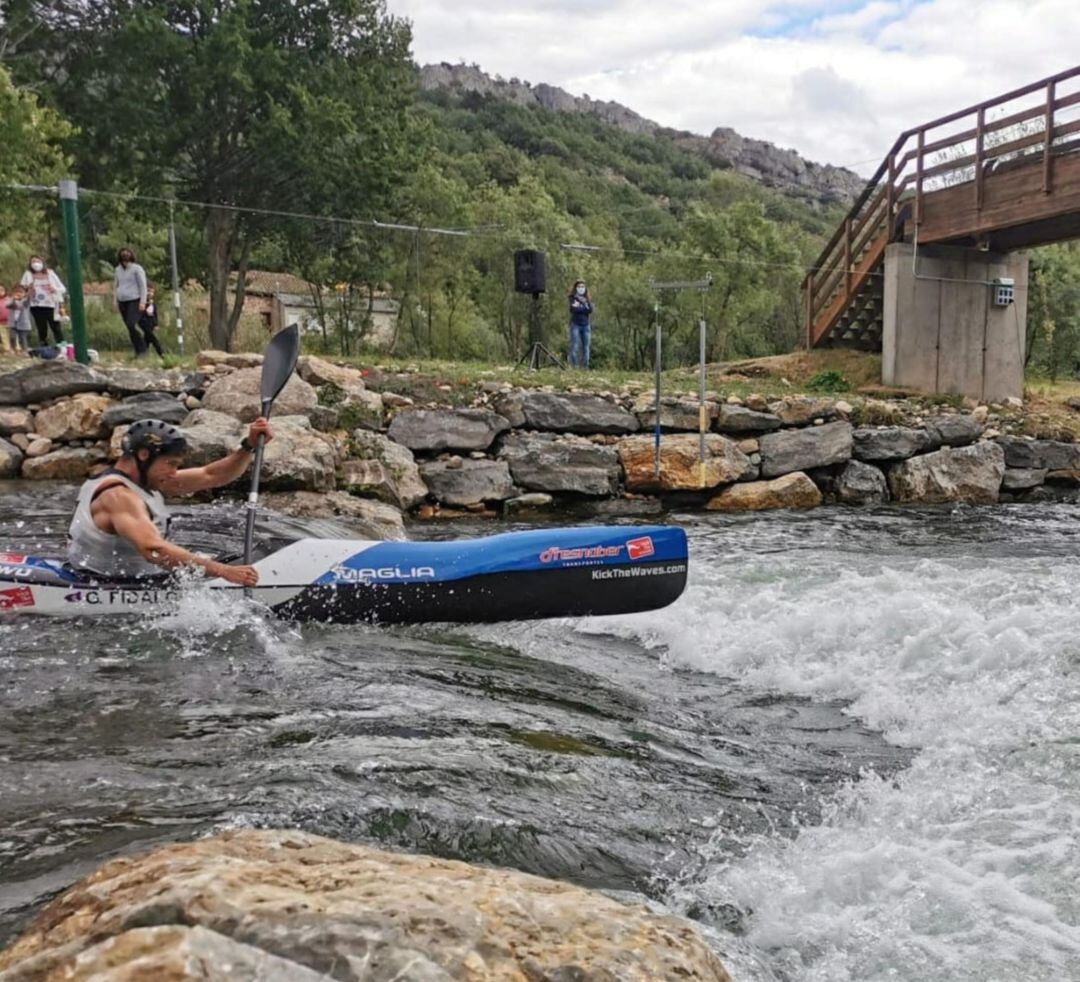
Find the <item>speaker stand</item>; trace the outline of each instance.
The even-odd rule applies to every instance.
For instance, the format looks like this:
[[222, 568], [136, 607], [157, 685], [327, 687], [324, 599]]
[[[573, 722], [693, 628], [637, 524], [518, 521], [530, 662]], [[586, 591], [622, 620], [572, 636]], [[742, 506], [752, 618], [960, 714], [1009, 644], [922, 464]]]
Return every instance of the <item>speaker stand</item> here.
[[530, 347], [518, 362], [518, 367], [527, 362], [530, 370], [535, 371], [539, 369], [545, 359], [560, 369], [565, 370], [565, 365], [540, 339], [540, 293], [533, 293], [533, 301], [530, 316]]

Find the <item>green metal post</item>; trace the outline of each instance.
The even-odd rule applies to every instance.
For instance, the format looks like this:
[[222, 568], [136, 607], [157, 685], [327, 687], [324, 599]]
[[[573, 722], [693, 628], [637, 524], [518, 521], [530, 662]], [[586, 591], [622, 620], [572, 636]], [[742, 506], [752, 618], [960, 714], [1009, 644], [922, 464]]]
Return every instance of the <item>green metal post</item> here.
[[68, 298], [76, 359], [80, 363], [87, 364], [89, 360], [81, 265], [81, 252], [78, 227], [77, 183], [73, 180], [60, 180], [59, 192], [63, 220], [67, 258], [67, 276]]

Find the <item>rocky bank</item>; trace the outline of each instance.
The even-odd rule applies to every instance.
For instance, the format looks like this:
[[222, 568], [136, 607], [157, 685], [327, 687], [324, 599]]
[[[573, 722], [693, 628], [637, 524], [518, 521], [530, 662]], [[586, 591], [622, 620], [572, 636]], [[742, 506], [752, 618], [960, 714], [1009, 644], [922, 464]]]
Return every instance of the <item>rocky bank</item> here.
[[7, 982], [38, 980], [246, 980], [265, 982], [315, 982], [319, 980], [442, 982], [455, 979], [500, 982], [651, 982], [661, 979], [731, 982], [721, 962], [688, 922], [618, 902], [596, 892], [518, 872], [344, 844], [300, 831], [235, 831], [191, 843], [168, 846], [141, 857], [113, 860], [45, 907], [19, 940], [0, 954], [0, 978]]
[[[792, 395], [776, 399], [711, 395], [704, 409], [710, 432], [699, 442], [697, 400], [677, 394], [663, 397], [659, 409], [662, 438], [657, 471], [653, 431], [657, 411], [652, 394], [633, 382], [617, 393], [518, 388], [496, 381], [482, 381], [467, 392], [472, 405], [448, 405], [439, 397], [420, 402], [392, 391], [383, 377], [376, 392], [363, 371], [306, 355], [275, 405], [275, 440], [268, 446], [263, 475], [266, 505], [296, 515], [335, 514], [354, 524], [359, 534], [380, 538], [401, 537], [403, 512], [420, 517], [559, 513], [599, 517], [655, 515], [671, 504], [726, 512], [839, 504], [991, 502], [1035, 498], [1056, 487], [1080, 486], [1080, 447], [1066, 431], [1053, 440], [1010, 433], [1006, 406], [953, 407]], [[188, 432], [194, 463], [204, 463], [234, 449], [259, 408], [260, 355], [202, 352], [196, 370], [88, 367], [64, 361], [35, 364], [0, 375], [0, 476], [79, 481], [109, 465], [130, 422], [150, 415], [176, 423]]]

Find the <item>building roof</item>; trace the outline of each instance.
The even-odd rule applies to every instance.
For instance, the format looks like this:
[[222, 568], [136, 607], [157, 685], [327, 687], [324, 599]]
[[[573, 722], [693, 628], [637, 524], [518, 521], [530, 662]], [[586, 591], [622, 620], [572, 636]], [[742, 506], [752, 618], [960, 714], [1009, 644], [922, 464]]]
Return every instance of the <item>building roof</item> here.
[[273, 296], [279, 293], [300, 294], [310, 294], [311, 284], [307, 281], [290, 273], [260, 270], [248, 270], [245, 281], [245, 293], [255, 295]]

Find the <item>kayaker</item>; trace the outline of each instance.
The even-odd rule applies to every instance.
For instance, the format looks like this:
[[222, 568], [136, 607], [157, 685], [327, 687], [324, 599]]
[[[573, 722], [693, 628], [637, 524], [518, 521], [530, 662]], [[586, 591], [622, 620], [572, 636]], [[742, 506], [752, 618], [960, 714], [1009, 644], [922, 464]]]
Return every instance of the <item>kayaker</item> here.
[[129, 579], [160, 575], [162, 571], [197, 566], [207, 575], [246, 587], [257, 585], [258, 573], [252, 566], [230, 565], [200, 556], [168, 541], [169, 513], [162, 494], [188, 495], [229, 484], [243, 475], [251, 462], [258, 438], [273, 439], [268, 421], [262, 417], [252, 423], [238, 450], [204, 467], [180, 469], [189, 446], [181, 429], [160, 420], [146, 419], [133, 423], [122, 440], [122, 455], [113, 468], [81, 486], [69, 532], [68, 560], [74, 568], [112, 579]]

